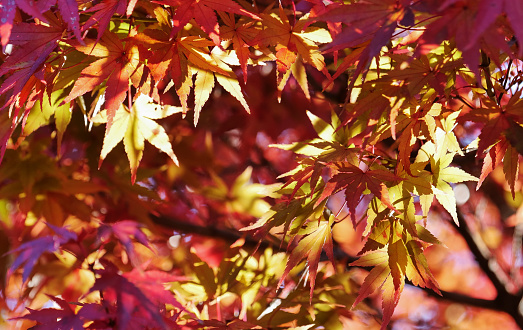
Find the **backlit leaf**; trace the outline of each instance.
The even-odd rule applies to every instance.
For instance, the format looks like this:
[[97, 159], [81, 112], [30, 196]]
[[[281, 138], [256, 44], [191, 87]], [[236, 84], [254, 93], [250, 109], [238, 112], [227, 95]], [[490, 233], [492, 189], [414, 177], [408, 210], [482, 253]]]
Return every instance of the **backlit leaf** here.
[[[163, 107], [156, 104], [148, 97], [142, 94], [136, 99], [130, 113], [123, 104], [115, 114], [113, 122], [114, 128], [106, 128], [106, 133], [104, 139], [104, 143], [100, 157], [100, 165], [107, 155], [122, 139], [130, 162], [133, 184], [136, 178], [136, 171], [142, 157], [145, 139], [158, 149], [164, 152], [177, 164], [177, 158], [172, 150], [170, 140], [162, 126], [153, 121], [151, 118], [156, 119], [171, 115], [177, 112], [181, 112], [182, 108], [172, 107]], [[96, 123], [108, 123], [107, 112], [104, 110], [91, 120]]]

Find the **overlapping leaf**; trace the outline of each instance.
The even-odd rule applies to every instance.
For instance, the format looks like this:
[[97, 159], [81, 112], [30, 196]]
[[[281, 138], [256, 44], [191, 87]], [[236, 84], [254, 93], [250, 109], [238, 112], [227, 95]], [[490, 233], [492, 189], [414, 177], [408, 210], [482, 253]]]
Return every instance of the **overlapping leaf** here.
[[203, 31], [207, 33], [213, 42], [218, 46], [220, 45], [220, 29], [215, 11], [227, 12], [250, 17], [256, 19], [259, 17], [248, 11], [232, 0], [191, 0], [187, 1], [177, 0], [164, 0], [155, 2], [166, 4], [176, 8], [172, 18], [173, 22], [173, 29], [170, 36], [176, 35], [193, 18]]
[[111, 32], [105, 32], [99, 43], [93, 40], [88, 40], [85, 45], [75, 44], [75, 48], [83, 53], [101, 58], [92, 63], [86, 68], [82, 70], [81, 75], [75, 83], [71, 91], [63, 102], [69, 102], [86, 93], [99, 88], [105, 80], [106, 82], [105, 97], [105, 103], [104, 107], [107, 112], [107, 129], [109, 132], [118, 109], [125, 100], [129, 86], [129, 79], [138, 67], [139, 62], [138, 49], [129, 43], [124, 46], [122, 42], [117, 35]]
[[[439, 293], [438, 285], [429, 269], [420, 244], [411, 236], [399, 222], [392, 218], [379, 222], [371, 233], [362, 252], [367, 252], [351, 265], [365, 267], [373, 267], [363, 282], [353, 306], [355, 306], [378, 289], [382, 289], [382, 299], [383, 321], [381, 328], [385, 329], [392, 316], [405, 284], [405, 277], [419, 285], [429, 287]], [[420, 229], [420, 235], [434, 243], [438, 242], [431, 234]]]
[[424, 145], [420, 154], [418, 155], [417, 162], [426, 159], [430, 161], [432, 172], [432, 177], [435, 197], [451, 215], [456, 224], [459, 224], [457, 217], [456, 205], [456, 201], [453, 189], [450, 183], [459, 183], [469, 181], [478, 181], [478, 179], [459, 168], [450, 165], [456, 153], [454, 152], [450, 152], [438, 157], [436, 154], [436, 149], [433, 143], [429, 142]]
[[279, 283], [281, 284], [292, 269], [305, 258], [307, 259], [307, 270], [310, 275], [310, 300], [312, 301], [319, 261], [321, 254], [324, 249], [330, 261], [334, 264], [332, 233], [332, 227], [334, 219], [333, 214], [327, 219], [322, 219], [310, 221], [302, 234], [303, 236], [295, 247], [292, 247], [288, 261], [283, 275]]
[[225, 14], [223, 13], [219, 13], [222, 20], [223, 20], [224, 24], [221, 28], [221, 36], [222, 40], [229, 40], [232, 42], [233, 48], [239, 61], [244, 77], [244, 83], [247, 83], [247, 65], [251, 57], [249, 46], [251, 42], [259, 32], [255, 25], [254, 21], [245, 20], [241, 19], [236, 21], [232, 13]]
[[368, 170], [364, 171], [356, 166], [349, 163], [340, 163], [336, 169], [337, 173], [327, 182], [324, 190], [317, 203], [319, 203], [334, 193], [344, 190], [348, 207], [354, 224], [356, 220], [356, 208], [360, 202], [364, 191], [367, 189], [383, 203], [392, 210], [396, 209], [391, 203], [387, 187], [384, 182], [393, 182], [402, 180], [392, 173], [384, 169]]
[[53, 328], [60, 329], [66, 329], [79, 330], [84, 329], [84, 324], [91, 321], [105, 318], [107, 316], [102, 306], [95, 304], [82, 304], [80, 309], [77, 314], [71, 304], [59, 297], [47, 295], [51, 301], [55, 302], [61, 309], [51, 308], [47, 308], [39, 310], [35, 310], [28, 308], [29, 314], [13, 319], [14, 320], [26, 319], [38, 322], [38, 326], [35, 328], [49, 329]]
[[[118, 328], [123, 329], [133, 322], [137, 326], [148, 326], [153, 325], [157, 327], [165, 328], [166, 326], [159, 309], [155, 302], [151, 301], [137, 286], [124, 276], [105, 270], [101, 270], [99, 277], [89, 291], [90, 292], [98, 291], [103, 293], [104, 299], [109, 300], [102, 303], [110, 305], [112, 310], [116, 305], [116, 310], [110, 311], [115, 314], [112, 316], [118, 320]], [[162, 301], [162, 304], [168, 303]]]
[[173, 43], [169, 35], [171, 24], [165, 11], [158, 8], [155, 12], [160, 24], [160, 29], [147, 29], [133, 38], [147, 45], [153, 53], [147, 64], [156, 85], [169, 75], [180, 99], [185, 114], [188, 110], [188, 96], [193, 86], [192, 77], [196, 73], [196, 81], [194, 85], [195, 99], [195, 115], [194, 122], [197, 123], [201, 109], [207, 100], [214, 86], [215, 76], [219, 84], [240, 102], [249, 113], [249, 108], [244, 98], [239, 84], [234, 73], [226, 62], [232, 57], [224, 53], [220, 53], [218, 47], [211, 53], [208, 48], [214, 44], [207, 39], [195, 36], [185, 35], [181, 32]]
[[70, 241], [71, 240], [77, 240], [77, 234], [64, 228], [60, 228], [50, 224], [46, 224], [55, 232], [55, 235], [44, 236], [25, 243], [10, 252], [19, 254], [11, 266], [9, 272], [11, 274], [20, 267], [23, 266], [23, 282], [25, 283], [30, 276], [34, 267], [40, 258], [45, 253], [53, 253], [59, 250], [61, 246]]
[[319, 50], [318, 44], [329, 43], [332, 39], [329, 32], [323, 28], [312, 26], [306, 26], [309, 22], [308, 17], [304, 16], [292, 24], [282, 8], [280, 7], [279, 14], [262, 14], [261, 17], [264, 25], [263, 29], [250, 44], [265, 46], [274, 46], [276, 51], [275, 53], [277, 69], [277, 83], [279, 94], [278, 94], [281, 99], [281, 93], [292, 73], [307, 96], [309, 96], [307, 80], [302, 62], [310, 64], [318, 70], [326, 73], [325, 68], [325, 64], [323, 56]]

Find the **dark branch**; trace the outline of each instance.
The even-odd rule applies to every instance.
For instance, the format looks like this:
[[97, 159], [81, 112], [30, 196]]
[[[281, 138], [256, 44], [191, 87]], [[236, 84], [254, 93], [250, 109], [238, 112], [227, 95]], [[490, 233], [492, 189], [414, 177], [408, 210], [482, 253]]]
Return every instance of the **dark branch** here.
[[510, 314], [519, 327], [523, 329], [523, 316], [520, 312], [519, 306], [523, 296], [522, 292], [514, 293], [510, 292], [508, 286], [508, 277], [501, 268], [486, 246], [481, 242], [479, 237], [475, 237], [468, 226], [462, 213], [458, 210], [458, 215], [459, 227], [454, 222], [450, 221], [458, 232], [464, 239], [470, 250], [475, 257], [478, 265], [494, 286], [497, 292], [497, 296], [492, 302], [492, 307], [486, 308], [505, 312]]

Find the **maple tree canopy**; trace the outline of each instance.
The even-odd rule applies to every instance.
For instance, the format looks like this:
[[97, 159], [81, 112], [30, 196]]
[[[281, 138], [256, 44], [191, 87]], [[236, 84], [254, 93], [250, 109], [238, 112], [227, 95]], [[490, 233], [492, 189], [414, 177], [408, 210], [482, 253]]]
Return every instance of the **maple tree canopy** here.
[[523, 175], [521, 167], [523, 148], [523, 1], [513, 0], [0, 0], [0, 307], [0, 327], [23, 329], [236, 329], [469, 328], [523, 328]]

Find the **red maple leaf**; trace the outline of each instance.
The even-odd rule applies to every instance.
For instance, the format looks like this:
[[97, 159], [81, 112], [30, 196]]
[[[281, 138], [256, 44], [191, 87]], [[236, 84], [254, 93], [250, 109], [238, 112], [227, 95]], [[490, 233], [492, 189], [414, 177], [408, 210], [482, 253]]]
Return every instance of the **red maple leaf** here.
[[227, 14], [219, 12], [221, 18], [225, 25], [222, 26], [221, 33], [222, 40], [231, 40], [234, 49], [238, 58], [244, 77], [244, 82], [247, 83], [247, 63], [250, 58], [249, 44], [255, 37], [258, 32], [254, 28], [255, 21], [245, 21], [241, 19], [236, 21], [232, 12]]
[[35, 4], [33, 1], [25, 0], [0, 0], [0, 38], [2, 46], [6, 46], [10, 41], [10, 37], [12, 33], [12, 29], [17, 7], [34, 18], [47, 22], [46, 18], [42, 14], [50, 8], [52, 4], [44, 1], [40, 1]]
[[64, 21], [72, 32], [77, 40], [82, 43], [80, 32], [80, 21], [78, 9], [78, 3], [74, 0], [42, 0], [38, 1], [24, 0], [0, 0], [0, 39], [2, 46], [6, 46], [10, 41], [10, 37], [12, 33], [13, 23], [15, 16], [17, 7], [34, 18], [37, 18], [43, 22], [48, 23], [47, 17], [41, 13], [47, 12], [50, 8], [56, 4], [58, 4], [58, 9]]
[[144, 271], [138, 268], [134, 268], [132, 271], [123, 275], [127, 279], [143, 292], [146, 292], [149, 299], [157, 305], [168, 304], [172, 305], [180, 310], [185, 310], [185, 308], [179, 303], [171, 292], [165, 289], [164, 285], [170, 282], [183, 281], [187, 280], [185, 276], [178, 276], [165, 272], [157, 270], [152, 270]]
[[103, 1], [97, 4], [84, 12], [93, 12], [93, 15], [84, 23], [82, 27], [82, 31], [86, 31], [92, 26], [98, 23], [97, 34], [97, 43], [105, 31], [111, 20], [112, 16], [116, 14], [123, 15], [125, 11], [127, 3], [127, 0], [109, 0], [107, 1]]
[[259, 19], [259, 17], [243, 8], [237, 3], [231, 0], [165, 0], [161, 1], [154, 1], [154, 2], [175, 7], [176, 9], [172, 18], [173, 24], [173, 29], [171, 33], [171, 38], [179, 32], [191, 19], [196, 19], [195, 20], [205, 33], [206, 32], [216, 45], [220, 45], [220, 33], [218, 21], [215, 12], [216, 11], [226, 12], [250, 17], [255, 19]]
[[30, 23], [19, 23], [13, 27], [10, 43], [15, 46], [12, 52], [0, 67], [0, 75], [4, 75], [8, 72], [15, 71], [15, 73], [5, 80], [0, 89], [0, 94], [4, 93], [15, 86], [15, 94], [21, 90], [31, 75], [37, 71], [55, 47], [63, 32], [62, 22], [52, 15], [48, 15], [49, 25], [36, 24]]
[[[458, 48], [462, 51], [463, 60], [480, 80], [479, 61], [479, 49], [483, 50], [499, 65], [499, 55], [501, 50], [508, 54], [512, 53], [505, 39], [505, 31], [493, 24], [504, 10], [514, 30], [516, 37], [523, 38], [522, 32], [523, 26], [523, 8], [519, 0], [490, 0], [472, 1], [445, 1], [441, 3], [437, 1], [427, 2], [420, 2], [412, 5], [417, 10], [438, 14], [437, 19], [428, 24], [425, 31], [419, 39], [416, 54], [425, 53], [438, 46], [445, 39], [454, 39]], [[520, 55], [522, 54], [523, 48], [520, 47]]]
[[9, 72], [13, 73], [0, 85], [0, 94], [4, 94], [13, 88], [12, 96], [17, 96], [34, 73], [40, 69], [50, 53], [54, 50], [64, 31], [63, 22], [50, 13], [46, 16], [48, 24], [18, 23], [12, 29], [10, 43], [14, 45], [12, 53], [7, 57], [5, 61], [0, 67], [0, 75], [4, 75]]
[[146, 45], [149, 49], [144, 51], [143, 47], [139, 48], [141, 53], [145, 53], [148, 58], [147, 65], [151, 75], [155, 82], [155, 88], [166, 76], [170, 75], [185, 112], [188, 110], [187, 101], [190, 88], [181, 87], [188, 77], [189, 70], [189, 64], [198, 68], [209, 71], [218, 73], [228, 77], [230, 74], [215, 64], [211, 63], [201, 54], [209, 54], [209, 47], [214, 45], [210, 40], [196, 36], [184, 36], [182, 31], [173, 41], [169, 36], [170, 24], [165, 21], [165, 17], [157, 16], [161, 29], [147, 29], [132, 38], [142, 44]]
[[340, 191], [345, 189], [345, 194], [348, 208], [351, 214], [351, 218], [354, 225], [356, 222], [355, 214], [356, 209], [362, 198], [364, 190], [368, 189], [384, 204], [392, 210], [396, 210], [390, 201], [387, 188], [384, 182], [392, 182], [402, 180], [401, 178], [386, 170], [379, 169], [375, 170], [368, 170], [364, 171], [357, 167], [346, 162], [336, 169], [338, 173], [328, 181], [322, 194], [316, 203], [317, 205], [330, 196]]
[[133, 244], [133, 238], [146, 247], [151, 248], [148, 239], [141, 229], [142, 226], [137, 222], [130, 220], [124, 220], [111, 224], [102, 224], [98, 229], [98, 240], [101, 242], [108, 242], [111, 235], [113, 235], [124, 248], [131, 261], [136, 265], [137, 258]]
[[508, 101], [506, 105], [499, 106], [488, 100], [484, 100], [485, 108], [476, 109], [474, 113], [470, 113], [463, 117], [465, 119], [472, 119], [477, 122], [484, 122], [485, 124], [480, 133], [476, 157], [484, 157], [483, 164], [480, 177], [477, 186], [477, 190], [481, 186], [486, 177], [502, 162], [504, 163], [503, 170], [514, 197], [515, 195], [514, 187], [516, 179], [518, 154], [517, 144], [514, 133], [516, 129], [523, 125], [523, 102], [521, 99], [521, 91], [513, 95]]
[[46, 295], [63, 309], [47, 308], [39, 310], [35, 310], [28, 308], [29, 314], [16, 318], [10, 319], [13, 320], [25, 319], [38, 322], [37, 326], [32, 328], [41, 330], [48, 329], [65, 329], [80, 330], [84, 329], [84, 322], [75, 312], [71, 305], [61, 298], [48, 295]]
[[20, 253], [9, 269], [8, 276], [14, 272], [18, 268], [22, 266], [24, 267], [23, 274], [23, 282], [25, 283], [30, 276], [34, 267], [40, 258], [45, 253], [53, 253], [59, 250], [61, 246], [71, 241], [77, 241], [77, 234], [64, 228], [57, 227], [51, 224], [47, 223], [47, 226], [51, 228], [55, 233], [55, 235], [49, 235], [41, 237], [25, 243], [21, 245], [17, 248], [9, 252], [9, 254], [15, 253], [13, 254]]
[[125, 14], [129, 17], [132, 13], [136, 4], [137, 0], [131, 0], [128, 4], [128, 0], [107, 0], [99, 3], [85, 11], [86, 13], [91, 12], [94, 14], [82, 25], [82, 32], [87, 30], [94, 25], [98, 23], [97, 32], [97, 41], [99, 41], [101, 37], [108, 27], [110, 22], [113, 15], [121, 15]]
[[40, 82], [44, 79], [43, 67], [49, 55], [56, 47], [59, 40], [61, 39], [64, 28], [62, 22], [52, 14], [46, 15], [48, 25], [41, 24], [23, 23], [18, 24], [13, 27], [11, 33], [11, 44], [14, 45], [12, 53], [7, 57], [5, 61], [0, 67], [0, 75], [4, 76], [8, 73], [12, 73], [3, 82], [0, 87], [0, 94], [6, 94], [6, 101], [0, 109], [9, 106], [11, 111], [15, 109], [10, 130], [0, 141], [0, 163], [4, 155], [7, 142], [15, 128], [19, 125], [18, 117], [20, 109], [24, 106], [26, 110], [23, 115], [22, 126], [24, 126], [30, 109], [36, 100], [36, 95], [42, 94], [44, 85]]
[[[115, 266], [107, 262], [102, 262], [107, 266], [106, 269], [96, 271], [100, 276], [88, 293], [99, 291], [102, 293], [103, 299], [102, 303], [110, 312], [112, 319], [116, 320], [118, 329], [125, 329], [132, 326], [134, 328], [156, 326], [163, 328], [167, 328], [160, 310], [165, 310], [165, 305], [166, 301], [157, 302], [153, 301], [141, 290], [127, 278], [118, 274]], [[157, 286], [154, 291], [158, 291]]]
[[[365, 0], [360, 2], [336, 6], [331, 6], [332, 9], [321, 15], [316, 19], [333, 23], [343, 23], [349, 27], [342, 30], [328, 46], [328, 51], [336, 51], [342, 49], [364, 45], [364, 49], [359, 53], [357, 57], [349, 56], [351, 64], [358, 61], [358, 64], [351, 80], [350, 87], [352, 87], [360, 73], [364, 72], [369, 63], [381, 50], [390, 40], [399, 22], [405, 25], [410, 25], [415, 22], [409, 22], [409, 18], [412, 13], [408, 6], [409, 1], [383, 0]], [[346, 68], [349, 63], [345, 63], [342, 68]]]
[[69, 102], [82, 95], [93, 90], [107, 80], [105, 94], [105, 107], [108, 117], [106, 132], [110, 130], [116, 112], [126, 97], [129, 85], [129, 78], [135, 71], [139, 63], [137, 48], [128, 43], [124, 46], [116, 34], [108, 31], [103, 34], [99, 43], [93, 40], [89, 40], [85, 46], [78, 44], [73, 44], [76, 49], [86, 54], [102, 58], [92, 63], [86, 68], [82, 70], [81, 75], [75, 83], [69, 95], [65, 98], [64, 103]]

